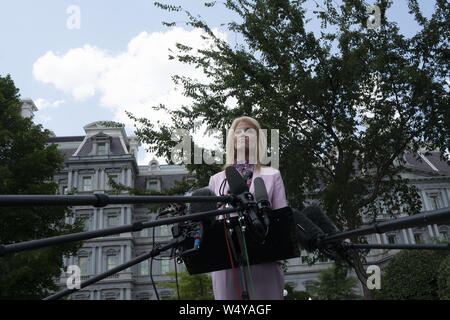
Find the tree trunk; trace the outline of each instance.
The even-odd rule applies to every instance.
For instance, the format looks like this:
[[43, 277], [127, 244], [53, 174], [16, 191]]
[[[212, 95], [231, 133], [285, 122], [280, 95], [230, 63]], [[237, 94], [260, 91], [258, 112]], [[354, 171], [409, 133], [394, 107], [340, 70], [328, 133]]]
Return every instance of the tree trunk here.
[[349, 255], [354, 267], [356, 273], [358, 278], [362, 285], [364, 297], [365, 300], [373, 300], [373, 296], [371, 290], [368, 289], [367, 284], [367, 279], [368, 277], [365, 269], [363, 263], [362, 263], [359, 255], [355, 252], [349, 251]]

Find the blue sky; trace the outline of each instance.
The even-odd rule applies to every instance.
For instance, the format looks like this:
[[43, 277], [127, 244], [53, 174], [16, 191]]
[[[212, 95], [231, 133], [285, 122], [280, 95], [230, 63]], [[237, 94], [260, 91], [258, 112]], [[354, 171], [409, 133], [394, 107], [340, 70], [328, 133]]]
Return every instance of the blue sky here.
[[[16, 0], [0, 2], [0, 76], [11, 75], [23, 98], [32, 98], [39, 108], [34, 121], [53, 131], [58, 136], [84, 135], [83, 126], [94, 121], [109, 120], [124, 122], [127, 127], [127, 133], [132, 134], [132, 125], [123, 112], [128, 110], [138, 115], [164, 120], [164, 114], [150, 113], [148, 106], [163, 103], [174, 107], [189, 103], [171, 83], [170, 76], [174, 74], [187, 75], [203, 79], [200, 72], [167, 59], [168, 51], [177, 41], [189, 43], [195, 47], [203, 47], [199, 31], [193, 30], [180, 23], [178, 28], [169, 28], [162, 25], [161, 21], [186, 21], [182, 14], [169, 13], [154, 6], [154, 1], [146, 0], [38, 0]], [[211, 27], [216, 28], [219, 35], [231, 43], [236, 42], [236, 37], [220, 25], [236, 18], [220, 4], [213, 8], [204, 8], [203, 1], [186, 0], [170, 2], [182, 5], [190, 11], [205, 18]], [[389, 19], [397, 22], [405, 35], [409, 36], [417, 32], [417, 25], [408, 13], [407, 0], [394, 0], [394, 4], [388, 15]], [[72, 5], [80, 9], [80, 29], [69, 29], [67, 24], [74, 12], [68, 10]], [[435, 1], [424, 0], [419, 2], [426, 16], [431, 16]], [[146, 164], [153, 157], [142, 150], [137, 161], [141, 164]], [[313, 20], [309, 28], [318, 31], [319, 22]], [[315, 9], [314, 0], [307, 5], [311, 9]], [[367, 4], [377, 4], [374, 0]]]

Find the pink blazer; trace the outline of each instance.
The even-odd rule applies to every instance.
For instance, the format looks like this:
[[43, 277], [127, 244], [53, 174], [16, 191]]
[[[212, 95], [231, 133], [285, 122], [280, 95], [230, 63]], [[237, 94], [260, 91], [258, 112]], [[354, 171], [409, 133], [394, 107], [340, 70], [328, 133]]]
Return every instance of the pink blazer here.
[[[251, 299], [264, 300], [283, 300], [284, 276], [280, 263], [276, 262], [270, 262], [250, 266], [253, 282], [254, 290], [249, 290]], [[264, 181], [268, 194], [269, 200], [273, 210], [288, 206], [287, 205], [284, 185], [279, 170], [269, 167], [262, 167], [260, 171], [255, 170], [252, 178], [252, 182], [249, 190], [254, 196], [254, 184], [253, 182], [256, 177], [261, 177]], [[216, 300], [236, 300], [239, 298], [236, 289], [234, 275], [231, 269], [215, 271], [211, 273], [214, 295]], [[212, 176], [209, 183], [209, 188], [218, 195], [221, 183], [226, 178], [224, 170]], [[224, 189], [225, 194], [228, 190], [228, 183], [227, 182]], [[241, 278], [239, 271], [237, 277], [239, 283]]]
[[[285, 192], [284, 184], [280, 173], [277, 169], [270, 167], [261, 167], [261, 171], [257, 170], [253, 172], [252, 182], [249, 190], [254, 196], [254, 184], [253, 182], [256, 177], [261, 177], [264, 181], [267, 191], [270, 203], [273, 210], [285, 207], [287, 206], [287, 202]], [[219, 189], [221, 185], [223, 180], [226, 179], [225, 171], [222, 171], [210, 177], [209, 188], [217, 194], [215, 195], [219, 195]], [[225, 185], [224, 192], [226, 193], [229, 188], [228, 181]]]

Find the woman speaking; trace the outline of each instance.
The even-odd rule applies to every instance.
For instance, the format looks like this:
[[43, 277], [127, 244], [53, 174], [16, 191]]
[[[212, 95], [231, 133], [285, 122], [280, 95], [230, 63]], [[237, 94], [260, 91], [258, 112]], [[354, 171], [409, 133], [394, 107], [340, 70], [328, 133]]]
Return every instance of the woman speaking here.
[[[226, 162], [225, 167], [234, 166], [242, 176], [250, 171], [253, 173], [246, 181], [249, 187], [249, 191], [254, 195], [254, 189], [253, 182], [256, 177], [260, 177], [264, 180], [272, 210], [287, 207], [284, 185], [279, 170], [261, 165], [261, 159], [265, 155], [267, 143], [266, 137], [262, 132], [259, 123], [253, 118], [244, 116], [234, 120], [228, 133], [226, 144]], [[245, 267], [246, 278], [250, 280], [248, 287], [248, 293], [251, 300], [268, 300], [283, 299], [284, 283], [284, 276], [280, 262], [271, 262], [251, 265], [249, 275]], [[241, 280], [240, 273], [235, 268], [212, 272], [212, 279], [214, 295], [216, 300], [235, 300], [242, 299], [240, 286]], [[212, 176], [208, 187], [218, 195], [223, 194], [223, 190], [228, 190], [228, 187], [224, 170]]]

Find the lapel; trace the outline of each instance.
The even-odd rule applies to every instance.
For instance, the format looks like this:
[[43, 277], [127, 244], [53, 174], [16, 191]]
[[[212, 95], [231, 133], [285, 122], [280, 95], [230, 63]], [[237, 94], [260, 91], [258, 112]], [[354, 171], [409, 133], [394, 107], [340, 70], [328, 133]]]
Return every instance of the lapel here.
[[255, 170], [254, 169], [253, 174], [251, 181], [251, 184], [249, 190], [250, 193], [254, 194], [254, 183], [253, 183], [255, 178], [257, 177], [261, 177], [260, 170]]

